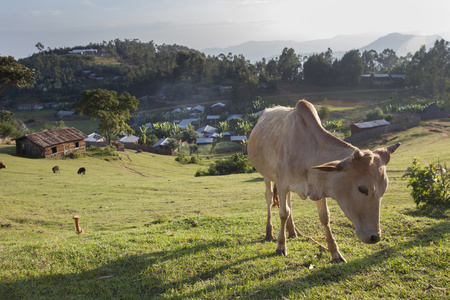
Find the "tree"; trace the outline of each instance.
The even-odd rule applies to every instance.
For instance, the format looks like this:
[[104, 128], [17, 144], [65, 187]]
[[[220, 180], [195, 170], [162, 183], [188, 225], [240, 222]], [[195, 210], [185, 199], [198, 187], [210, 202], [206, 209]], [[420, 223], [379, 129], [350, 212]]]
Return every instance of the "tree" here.
[[301, 65], [299, 57], [295, 53], [295, 52], [292, 48], [288, 49], [289, 48], [284, 48], [282, 53], [279, 59], [279, 71], [283, 80], [287, 82], [292, 82], [299, 78]]
[[136, 111], [138, 107], [139, 101], [133, 96], [126, 92], [118, 96], [116, 91], [112, 91], [100, 89], [93, 90], [88, 90], [83, 93], [82, 99], [75, 104], [75, 107], [78, 112], [91, 118], [99, 121], [99, 131], [107, 137], [109, 144], [113, 135], [112, 134], [125, 132], [129, 134], [134, 134], [133, 130], [126, 122], [130, 117], [130, 110]]
[[38, 42], [35, 46], [38, 50], [39, 52], [43, 51], [44, 47], [45, 48], [43, 44], [40, 42]]
[[6, 57], [0, 57], [0, 94], [6, 91], [9, 87], [14, 86], [21, 88], [30, 83], [35, 79], [35, 73], [34, 69], [29, 69], [23, 65], [16, 62], [12, 56]]
[[310, 84], [320, 86], [329, 86], [333, 84], [335, 79], [334, 70], [329, 57], [330, 53], [328, 51], [327, 53], [315, 54], [311, 55], [308, 60], [304, 64], [304, 76], [306, 81]]
[[394, 67], [398, 64], [399, 60], [394, 50], [390, 49], [385, 49], [382, 53], [378, 54], [377, 60], [380, 65], [380, 71], [383, 72], [390, 73]]
[[339, 63], [340, 78], [341, 82], [345, 85], [351, 86], [355, 86], [359, 84], [361, 75], [364, 67], [362, 58], [361, 58], [359, 50], [351, 50], [345, 54], [342, 58]]
[[378, 55], [376, 51], [374, 50], [367, 50], [363, 52], [361, 57], [363, 61], [364, 68], [363, 73], [368, 74], [368, 73], [372, 73], [376, 71], [376, 63]]

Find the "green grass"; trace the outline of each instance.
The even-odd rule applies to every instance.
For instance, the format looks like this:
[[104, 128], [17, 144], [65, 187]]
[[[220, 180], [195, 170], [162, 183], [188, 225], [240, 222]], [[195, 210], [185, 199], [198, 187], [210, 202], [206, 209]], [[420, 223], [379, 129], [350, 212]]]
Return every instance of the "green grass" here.
[[[402, 175], [415, 157], [421, 157], [424, 162], [449, 161], [448, 136], [441, 132], [430, 132], [421, 127], [381, 137], [379, 141], [362, 143], [357, 146], [373, 148], [401, 141], [403, 145], [396, 151], [388, 169], [390, 185], [381, 205], [382, 242], [374, 245], [362, 244], [355, 236], [353, 227], [334, 201], [329, 201], [333, 231], [347, 264], [332, 264], [328, 254], [306, 238], [288, 239], [288, 257], [275, 256], [276, 242], [264, 242], [266, 217], [263, 180], [258, 173], [210, 177], [194, 177], [195, 172], [202, 166], [176, 163], [175, 157], [129, 151], [120, 154], [120, 160], [87, 157], [75, 160], [63, 159], [33, 159], [14, 156], [14, 145], [0, 145], [0, 161], [4, 161], [9, 168], [0, 170], [0, 273], [0, 294], [2, 299], [134, 299], [343, 299], [406, 298], [410, 299], [449, 298], [450, 227], [448, 213], [430, 214], [418, 212]], [[293, 196], [293, 214], [297, 227], [305, 234], [324, 244], [324, 232], [318, 220], [314, 202]], [[85, 233], [77, 235], [72, 215], [81, 215], [80, 224]], [[54, 175], [50, 168], [58, 164], [62, 173]], [[80, 166], [87, 167], [86, 175], [77, 175]], [[278, 216], [274, 211], [275, 231], [279, 228]]]

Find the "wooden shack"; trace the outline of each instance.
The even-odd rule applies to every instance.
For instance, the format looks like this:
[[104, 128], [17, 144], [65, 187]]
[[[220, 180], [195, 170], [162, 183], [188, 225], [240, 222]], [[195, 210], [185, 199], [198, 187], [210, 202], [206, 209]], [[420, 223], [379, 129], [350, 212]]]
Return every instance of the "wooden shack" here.
[[391, 124], [387, 121], [383, 119], [381, 119], [379, 120], [370, 121], [366, 122], [362, 122], [353, 124], [350, 126], [351, 132], [352, 135], [357, 133], [362, 132], [376, 128], [383, 127]]
[[76, 150], [83, 152], [85, 152], [85, 139], [89, 136], [74, 128], [65, 128], [61, 129], [51, 130], [35, 133], [27, 134], [24, 136], [16, 139], [16, 151], [17, 155], [47, 158], [65, 156]]

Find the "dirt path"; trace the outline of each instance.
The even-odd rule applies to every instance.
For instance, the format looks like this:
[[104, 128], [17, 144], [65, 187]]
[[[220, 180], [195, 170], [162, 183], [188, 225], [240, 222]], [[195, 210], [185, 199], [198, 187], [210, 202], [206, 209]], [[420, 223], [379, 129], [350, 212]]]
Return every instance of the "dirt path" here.
[[127, 166], [123, 164], [119, 164], [122, 168], [128, 171], [139, 175], [143, 177], [155, 178], [160, 176], [158, 176], [146, 173], [140, 172]]

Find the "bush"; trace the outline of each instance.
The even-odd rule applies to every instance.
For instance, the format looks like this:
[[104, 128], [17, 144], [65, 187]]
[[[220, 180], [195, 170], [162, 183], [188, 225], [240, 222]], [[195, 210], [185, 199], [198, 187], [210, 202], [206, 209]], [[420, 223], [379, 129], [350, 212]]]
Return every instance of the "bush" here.
[[429, 164], [422, 168], [419, 165], [419, 161], [415, 158], [412, 163], [412, 167], [408, 168], [406, 173], [401, 177], [409, 177], [408, 186], [413, 188], [411, 194], [417, 206], [423, 204], [423, 206], [439, 205], [448, 206], [450, 203], [450, 173], [447, 172], [445, 165], [437, 164]]
[[328, 130], [331, 129], [335, 129], [341, 127], [342, 127], [343, 123], [341, 122], [343, 121], [337, 120], [333, 121], [328, 121], [323, 124], [323, 127]]
[[183, 154], [179, 155], [175, 158], [175, 161], [179, 161], [178, 162], [187, 164], [188, 163], [197, 164], [201, 164], [202, 160], [200, 156], [196, 155], [195, 156], [187, 157]]
[[82, 157], [83, 155], [80, 151], [76, 150], [77, 151], [70, 152], [67, 156], [68, 158], [73, 159], [77, 159]]
[[375, 120], [384, 119], [388, 121], [392, 120], [392, 114], [384, 114], [381, 108], [377, 107], [374, 110], [366, 114], [364, 118], [364, 121], [371, 121]]
[[236, 153], [229, 158], [225, 160], [217, 160], [209, 166], [207, 170], [200, 170], [196, 172], [195, 176], [222, 175], [234, 174], [243, 173], [251, 173], [255, 171], [250, 161], [247, 156], [240, 153]]
[[109, 146], [101, 147], [92, 146], [87, 149], [87, 152], [94, 156], [117, 156], [117, 149], [116, 147], [112, 145], [107, 145]]

